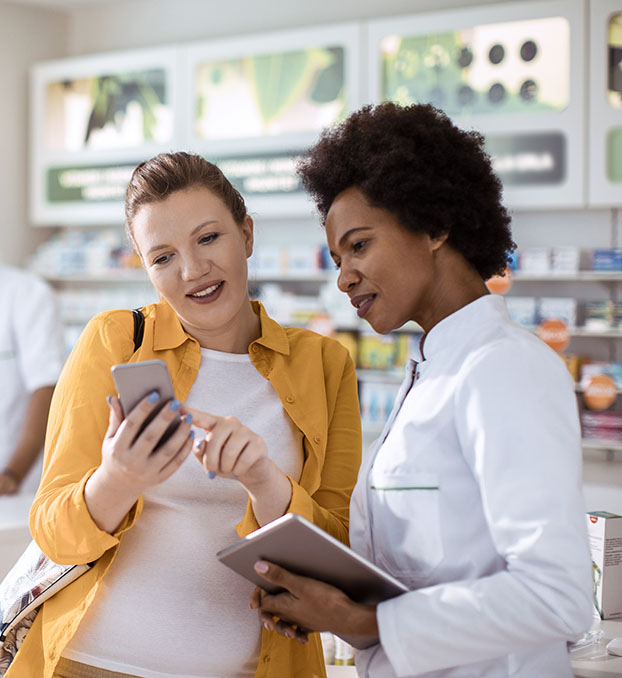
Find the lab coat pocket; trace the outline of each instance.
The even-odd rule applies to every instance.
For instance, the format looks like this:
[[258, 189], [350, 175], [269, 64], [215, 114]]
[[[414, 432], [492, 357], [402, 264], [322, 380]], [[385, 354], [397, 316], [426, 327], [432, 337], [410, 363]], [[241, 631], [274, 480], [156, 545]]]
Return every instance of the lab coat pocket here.
[[406, 579], [413, 584], [423, 582], [441, 562], [444, 554], [440, 526], [440, 484], [438, 475], [429, 473], [391, 474], [371, 472], [371, 492], [373, 523], [373, 539], [376, 562], [394, 575]]

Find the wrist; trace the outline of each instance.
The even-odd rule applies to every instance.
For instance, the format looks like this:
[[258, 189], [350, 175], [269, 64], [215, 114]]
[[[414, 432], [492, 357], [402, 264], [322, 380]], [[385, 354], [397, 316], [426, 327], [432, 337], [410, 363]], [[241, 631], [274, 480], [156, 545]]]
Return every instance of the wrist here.
[[137, 488], [134, 483], [128, 480], [126, 474], [113, 472], [101, 464], [94, 472], [86, 483], [92, 488], [97, 488], [97, 492], [102, 492], [108, 495], [113, 495], [119, 498], [136, 500], [143, 490], [143, 488]]
[[238, 479], [253, 499], [273, 494], [276, 484], [282, 482], [282, 479], [286, 477], [273, 461], [266, 457], [255, 463], [243, 477]]
[[6, 466], [1, 472], [1, 474], [6, 476], [13, 480], [18, 487], [22, 481], [22, 476], [12, 469]]
[[376, 606], [356, 603], [348, 599], [345, 608], [340, 614], [334, 614], [337, 629], [334, 632], [340, 635], [355, 637], [376, 638], [380, 635], [377, 622]]

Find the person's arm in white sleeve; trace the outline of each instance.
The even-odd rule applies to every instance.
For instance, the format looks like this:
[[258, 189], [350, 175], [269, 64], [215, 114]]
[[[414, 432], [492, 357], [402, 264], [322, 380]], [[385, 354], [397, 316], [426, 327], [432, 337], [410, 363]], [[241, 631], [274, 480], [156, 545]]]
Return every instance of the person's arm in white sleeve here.
[[15, 288], [20, 291], [11, 320], [16, 339], [18, 363], [23, 382], [30, 396], [21, 433], [4, 468], [0, 470], [0, 494], [9, 494], [17, 491], [21, 482], [36, 460], [43, 447], [47, 420], [52, 394], [64, 360], [63, 331], [56, 295], [49, 285], [33, 274], [20, 272], [24, 282]]
[[45, 433], [51, 399], [55, 386], [44, 386], [37, 389], [31, 394], [26, 413], [25, 420], [26, 424], [22, 429], [20, 438], [5, 467], [0, 472], [0, 495], [7, 494], [12, 494], [18, 491], [22, 481], [36, 460], [44, 444]]
[[510, 345], [501, 345], [470, 366], [455, 396], [456, 429], [464, 455], [477, 481], [491, 537], [506, 565], [505, 569], [475, 580], [451, 582], [416, 590], [378, 605], [377, 614], [381, 643], [397, 675], [410, 676], [454, 666], [480, 662], [521, 651], [534, 646], [575, 638], [589, 627], [591, 616], [591, 575], [581, 483], [581, 452], [576, 400], [569, 375], [560, 359], [533, 345], [519, 355]]

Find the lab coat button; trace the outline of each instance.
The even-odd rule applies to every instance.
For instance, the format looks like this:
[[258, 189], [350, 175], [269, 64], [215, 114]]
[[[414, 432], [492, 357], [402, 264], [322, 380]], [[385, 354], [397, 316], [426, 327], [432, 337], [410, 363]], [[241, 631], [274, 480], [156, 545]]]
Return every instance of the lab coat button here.
[[259, 350], [259, 346], [257, 344], [253, 344], [251, 347], [251, 350], [255, 353], [257, 353]]
[[320, 436], [316, 435], [315, 437], [314, 435], [313, 441], [317, 444], [318, 444], [322, 441], [321, 440]]
[[294, 397], [290, 395], [286, 397], [286, 401], [291, 404], [295, 402], [295, 401]]
[[269, 655], [265, 655], [263, 659], [264, 663], [269, 663], [270, 661], [270, 657]]

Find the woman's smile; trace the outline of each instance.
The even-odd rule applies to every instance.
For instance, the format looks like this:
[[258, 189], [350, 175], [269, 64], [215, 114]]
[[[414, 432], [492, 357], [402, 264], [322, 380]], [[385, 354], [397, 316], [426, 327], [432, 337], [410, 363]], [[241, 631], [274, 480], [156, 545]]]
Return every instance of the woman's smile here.
[[225, 284], [224, 280], [216, 283], [211, 283], [194, 290], [186, 295], [189, 299], [196, 303], [202, 304], [211, 303], [220, 297]]

